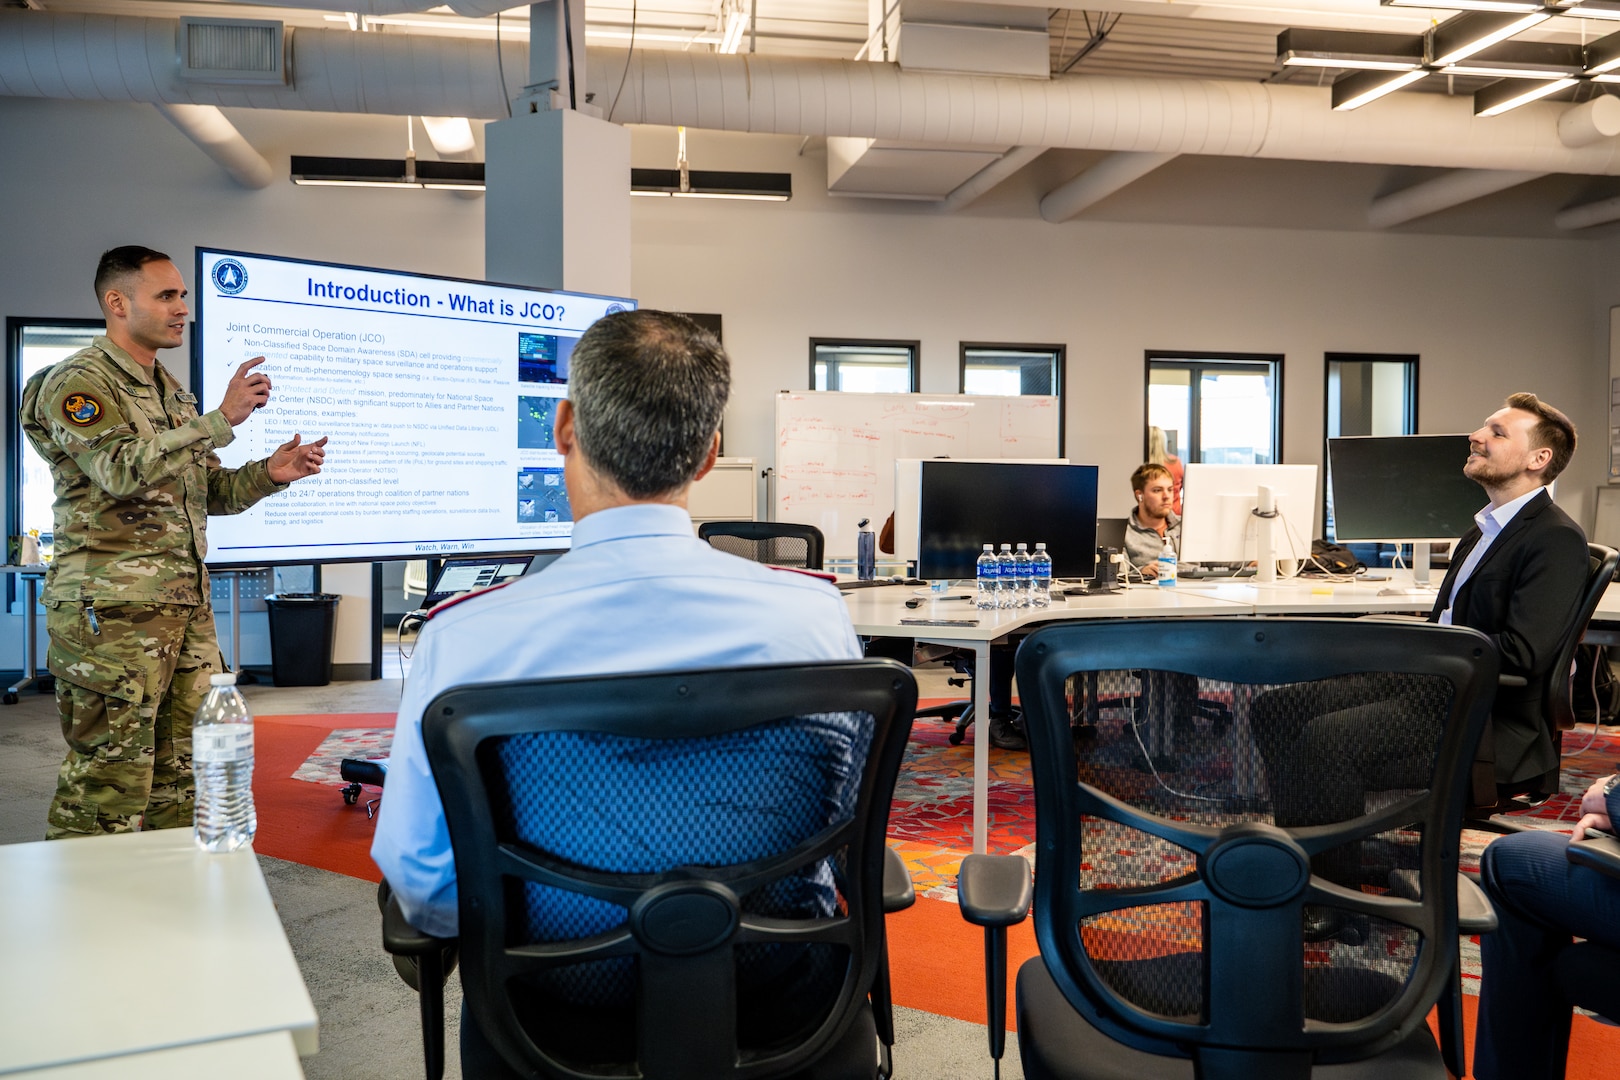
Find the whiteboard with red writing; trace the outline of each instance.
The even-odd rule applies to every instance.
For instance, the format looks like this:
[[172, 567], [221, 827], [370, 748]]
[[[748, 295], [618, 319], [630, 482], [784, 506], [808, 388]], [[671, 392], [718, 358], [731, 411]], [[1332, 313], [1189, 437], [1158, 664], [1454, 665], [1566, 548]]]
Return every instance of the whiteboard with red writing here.
[[824, 392], [781, 392], [776, 399], [775, 483], [771, 520], [815, 525], [825, 534], [827, 558], [854, 558], [860, 519], [868, 518], [875, 533], [895, 507], [894, 464], [899, 458], [1057, 458], [1060, 454], [1061, 411], [1058, 397]]

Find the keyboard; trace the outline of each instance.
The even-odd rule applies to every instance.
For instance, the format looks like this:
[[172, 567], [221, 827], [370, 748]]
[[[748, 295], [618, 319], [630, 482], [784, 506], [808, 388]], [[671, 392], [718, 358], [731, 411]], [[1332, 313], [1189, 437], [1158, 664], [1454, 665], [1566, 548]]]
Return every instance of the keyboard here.
[[1237, 569], [1227, 566], [1201, 565], [1197, 568], [1177, 569], [1177, 580], [1239, 579], [1253, 577], [1256, 573], [1256, 567], [1246, 566]]

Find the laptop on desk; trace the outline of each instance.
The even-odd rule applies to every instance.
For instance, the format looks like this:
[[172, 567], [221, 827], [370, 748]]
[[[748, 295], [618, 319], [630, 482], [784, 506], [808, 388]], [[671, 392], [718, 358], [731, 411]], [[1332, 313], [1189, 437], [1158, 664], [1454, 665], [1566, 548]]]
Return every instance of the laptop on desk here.
[[445, 601], [469, 592], [505, 583], [525, 575], [533, 560], [533, 555], [479, 556], [446, 559], [442, 564], [422, 604], [422, 610], [429, 610]]

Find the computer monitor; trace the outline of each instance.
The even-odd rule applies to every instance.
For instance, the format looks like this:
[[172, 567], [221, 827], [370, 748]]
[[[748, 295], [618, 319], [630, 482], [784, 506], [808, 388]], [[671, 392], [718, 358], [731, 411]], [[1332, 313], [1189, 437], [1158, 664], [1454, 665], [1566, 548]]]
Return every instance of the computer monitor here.
[[1088, 465], [928, 460], [921, 463], [919, 514], [919, 576], [930, 579], [972, 579], [976, 573], [976, 563], [984, 544], [1026, 543], [1032, 553], [1037, 543], [1045, 543], [1057, 578], [1091, 577], [1094, 571], [1099, 467]]
[[909, 563], [916, 564], [920, 557], [919, 527], [921, 467], [924, 460], [942, 460], [1018, 464], [1069, 464], [1068, 458], [1002, 458], [941, 456], [933, 458], [900, 458], [895, 461], [895, 495], [893, 540], [895, 557]]
[[[1192, 463], [1185, 465], [1180, 559], [1191, 562], [1258, 562], [1257, 581], [1273, 580], [1278, 558], [1302, 561], [1310, 556], [1316, 501], [1316, 465], [1227, 465]], [[1260, 517], [1262, 489], [1268, 491], [1275, 516]]]
[[1473, 516], [1488, 500], [1481, 487], [1461, 472], [1470, 452], [1467, 434], [1332, 438], [1327, 441], [1329, 499], [1333, 515], [1334, 539], [1338, 542], [1446, 542], [1456, 539], [1473, 526]]

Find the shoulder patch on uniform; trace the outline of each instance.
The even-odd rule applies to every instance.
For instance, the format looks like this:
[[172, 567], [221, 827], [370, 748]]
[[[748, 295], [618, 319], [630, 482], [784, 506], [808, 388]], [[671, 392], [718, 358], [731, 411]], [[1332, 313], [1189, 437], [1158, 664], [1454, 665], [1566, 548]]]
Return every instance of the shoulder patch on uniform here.
[[802, 575], [832, 584], [836, 584], [837, 578], [835, 574], [821, 571], [803, 568], [782, 566], [771, 564], [766, 564], [767, 568], [772, 570]]
[[100, 402], [92, 395], [80, 391], [66, 394], [62, 401], [62, 414], [69, 423], [79, 427], [92, 426], [103, 416], [104, 410]]
[[484, 596], [508, 587], [521, 578], [480, 589], [477, 589], [445, 600], [431, 608], [424, 617], [424, 621], [428, 621], [456, 606], [475, 598]]

